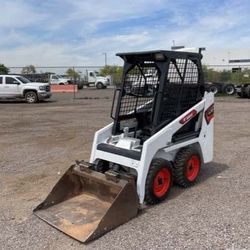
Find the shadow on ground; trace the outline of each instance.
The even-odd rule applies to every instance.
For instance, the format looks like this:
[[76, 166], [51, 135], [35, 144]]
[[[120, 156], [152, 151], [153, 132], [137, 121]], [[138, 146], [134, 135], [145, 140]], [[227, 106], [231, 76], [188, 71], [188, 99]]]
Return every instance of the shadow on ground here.
[[[205, 182], [210, 178], [214, 177], [218, 175], [229, 168], [229, 166], [228, 165], [214, 162], [210, 162], [212, 163], [205, 164], [201, 170], [199, 177], [197, 180], [197, 183], [196, 181], [195, 186], [198, 186]], [[163, 203], [170, 201], [168, 200], [174, 199], [180, 195], [184, 192], [188, 192], [188, 189], [190, 188], [184, 188], [174, 184], [170, 193], [166, 200], [166, 201], [160, 203], [159, 205]], [[139, 215], [141, 215], [145, 213], [148, 209], [154, 208], [154, 206], [147, 206], [140, 210]]]
[[0, 104], [19, 104], [32, 105], [45, 104], [58, 102], [55, 100], [43, 100], [39, 101], [36, 103], [32, 103], [32, 104], [24, 102], [26, 101], [24, 100], [9, 100], [3, 99], [5, 100], [0, 100]]

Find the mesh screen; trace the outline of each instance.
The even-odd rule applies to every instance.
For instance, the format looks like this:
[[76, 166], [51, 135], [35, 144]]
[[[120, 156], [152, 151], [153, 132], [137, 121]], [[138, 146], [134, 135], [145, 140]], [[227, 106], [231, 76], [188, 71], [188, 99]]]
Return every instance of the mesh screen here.
[[185, 75], [185, 82], [183, 83], [188, 84], [193, 84], [197, 85], [198, 83], [198, 69], [196, 64], [190, 60], [188, 60], [187, 63]]
[[198, 69], [196, 64], [190, 60], [182, 59], [173, 59], [170, 63], [165, 88], [163, 95], [162, 106], [161, 104], [162, 110], [160, 118], [160, 122], [169, 122], [176, 118], [185, 111], [189, 109], [199, 101], [197, 98], [197, 94], [199, 90], [198, 77]]
[[122, 115], [130, 114], [133, 112], [138, 113], [148, 111], [151, 109], [153, 101], [154, 94], [157, 89], [157, 85], [159, 84], [159, 73], [156, 67], [153, 62], [145, 62], [142, 64], [138, 64], [133, 67], [130, 71], [128, 71], [125, 77], [124, 88], [125, 94], [122, 98], [120, 107], [119, 116], [124, 116]]
[[[123, 85], [123, 90], [118, 115], [120, 120], [135, 116], [136, 114], [148, 112], [152, 112], [152, 107], [155, 101], [153, 100], [155, 96], [161, 97], [160, 106], [156, 105], [159, 110], [155, 110], [155, 114], [151, 114], [151, 124], [154, 120], [154, 126], [159, 126], [162, 124], [167, 124], [201, 100], [199, 77], [199, 71], [196, 62], [185, 58], [178, 59], [180, 58], [171, 58], [167, 69], [160, 71], [157, 67], [155, 61], [146, 61], [138, 63], [126, 73]], [[164, 86], [162, 95], [155, 95], [159, 88], [159, 84], [160, 74], [166, 74], [164, 77]], [[136, 116], [139, 122], [141, 116]]]
[[[181, 84], [182, 82], [185, 84], [197, 84], [198, 82], [198, 72], [197, 65], [193, 62], [191, 60], [187, 60], [187, 62], [186, 64], [186, 59], [175, 59], [170, 61], [168, 76], [169, 83]], [[185, 77], [183, 80], [184, 74], [185, 71]], [[185, 64], [186, 66], [186, 72], [185, 69]]]
[[181, 84], [182, 82], [182, 76], [184, 75], [185, 63], [186, 60], [184, 59], [177, 59], [175, 60], [171, 60], [169, 67], [168, 75], [167, 75], [169, 83]]

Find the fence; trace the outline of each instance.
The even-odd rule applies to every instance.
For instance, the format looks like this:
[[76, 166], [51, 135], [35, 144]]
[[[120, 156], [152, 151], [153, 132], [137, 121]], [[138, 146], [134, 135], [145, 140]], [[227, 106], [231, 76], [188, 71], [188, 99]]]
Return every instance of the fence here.
[[[48, 72], [53, 73], [60, 75], [65, 75], [68, 69], [75, 69], [76, 72], [82, 73], [86, 71], [87, 70], [99, 71], [104, 66], [76, 66], [72, 65], [74, 66], [37, 66], [35, 67], [36, 73], [44, 73]], [[11, 69], [10, 70], [10, 73], [17, 74], [21, 74], [21, 72], [24, 67], [25, 66], [11, 66], [7, 68]]]
[[[84, 79], [87, 74], [92, 71], [98, 74], [104, 67], [105, 66], [101, 66], [95, 65], [97, 66], [43, 66], [35, 67], [35, 70], [36, 74], [42, 75], [45, 76], [46, 74], [48, 79], [49, 75], [54, 74], [58, 75], [65, 76], [65, 75], [70, 76], [71, 80], [75, 82], [77, 81], [78, 82]], [[114, 69], [118, 66], [113, 67], [112, 65], [109, 69], [108, 74], [102, 75], [105, 76], [110, 79], [109, 80], [111, 85], [116, 85], [120, 81], [120, 77], [121, 75], [120, 73], [118, 77], [116, 73], [116, 72], [111, 69], [115, 68]], [[10, 71], [9, 74], [22, 74], [22, 71], [24, 67], [20, 66], [12, 66], [8, 67]], [[27, 74], [27, 76], [29, 75], [31, 74]], [[28, 73], [32, 73], [32, 70], [31, 72]]]
[[[204, 73], [206, 81], [234, 82], [236, 83], [243, 82], [250, 82], [250, 64], [241, 64], [210, 64], [204, 65]], [[99, 72], [105, 67], [100, 65], [88, 66], [76, 66], [39, 66], [35, 68], [37, 73], [54, 73], [60, 75], [66, 75], [71, 69], [71, 73], [75, 71], [75, 75], [71, 76], [73, 78], [77, 78], [71, 80], [80, 80], [86, 75], [88, 71], [95, 71]], [[119, 84], [121, 78], [122, 72], [121, 66], [106, 66], [108, 70], [104, 70], [105, 74], [109, 76], [110, 81], [113, 86]], [[13, 67], [9, 67], [11, 73], [20, 74], [23, 68], [24, 67]]]
[[[25, 76], [32, 81], [39, 82], [49, 82], [50, 76], [53, 74], [60, 76], [69, 78], [71, 84], [67, 85], [63, 85], [53, 84], [51, 85], [51, 89], [52, 93], [72, 93], [72, 96], [74, 99], [86, 97], [83, 90], [87, 88], [87, 86], [94, 90], [97, 87], [92, 83], [88, 86], [86, 76], [92, 71], [97, 77], [101, 75], [97, 74], [102, 70], [104, 66], [94, 65], [96, 66], [45, 66], [35, 67], [36, 73], [28, 72], [30, 74], [23, 74], [22, 70], [25, 67], [17, 67], [13, 66], [9, 67], [9, 74], [21, 74]], [[109, 79], [109, 85], [118, 84], [121, 78], [114, 73], [111, 66], [111, 70], [109, 70], [108, 75], [104, 75]], [[93, 92], [94, 96], [99, 94]]]
[[[121, 81], [122, 71], [122, 66], [105, 66], [107, 67], [97, 65], [93, 66], [45, 66], [35, 67], [36, 72], [35, 76], [36, 82], [41, 82], [41, 79], [37, 75], [47, 76], [47, 80], [42, 79], [42, 82], [49, 82], [49, 78], [52, 73], [57, 75], [70, 76], [70, 80], [73, 85], [63, 85], [65, 86], [52, 85], [51, 88], [52, 92], [56, 93], [60, 92], [67, 93], [68, 98], [71, 94], [74, 100], [97, 98], [105, 98], [109, 96], [105, 94], [105, 90], [100, 90], [96, 91], [96, 87], [92, 84], [89, 86], [91, 87], [90, 91], [86, 91], [87, 87], [86, 80], [84, 80], [86, 75], [91, 72], [102, 72], [104, 76], [108, 77], [110, 81], [111, 86], [119, 85]], [[235, 84], [242, 83], [250, 83], [250, 65], [246, 64], [219, 64], [213, 65], [203, 65], [205, 81], [210, 82], [215, 82], [219, 92], [224, 93], [226, 88], [224, 83], [231, 83]], [[8, 67], [10, 71], [9, 74], [21, 74], [24, 67]], [[83, 88], [79, 87], [81, 86], [86, 86]], [[34, 78], [30, 80], [35, 81]], [[29, 79], [28, 75], [25, 76]], [[227, 84], [227, 89], [229, 86]], [[64, 95], [59, 95], [62, 97]]]

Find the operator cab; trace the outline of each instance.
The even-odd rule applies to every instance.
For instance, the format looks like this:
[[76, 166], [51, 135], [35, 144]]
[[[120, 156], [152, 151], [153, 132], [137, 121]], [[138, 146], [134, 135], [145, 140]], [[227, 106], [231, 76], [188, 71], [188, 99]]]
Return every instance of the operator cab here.
[[[113, 102], [111, 116], [114, 120], [113, 131], [113, 135], [120, 135], [125, 129], [130, 137], [138, 138], [141, 140], [141, 144], [160, 129], [168, 124], [201, 100], [204, 94], [204, 81], [201, 66], [201, 61], [202, 55], [197, 53], [170, 51], [164, 51], [160, 50], [156, 51], [129, 53], [122, 53], [116, 54], [124, 60], [124, 70], [122, 80], [121, 88], [116, 90]], [[194, 134], [198, 130], [196, 124], [198, 116], [184, 126], [175, 136], [175, 138], [180, 138], [188, 133]]]

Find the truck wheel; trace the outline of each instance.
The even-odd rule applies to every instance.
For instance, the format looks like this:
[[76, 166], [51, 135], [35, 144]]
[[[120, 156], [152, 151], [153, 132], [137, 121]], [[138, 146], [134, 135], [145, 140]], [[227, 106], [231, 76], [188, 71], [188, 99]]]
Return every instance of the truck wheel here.
[[246, 87], [246, 95], [249, 99], [250, 98], [250, 85]]
[[37, 94], [33, 91], [28, 91], [25, 95], [25, 101], [28, 103], [36, 103], [38, 100]]
[[102, 89], [103, 88], [103, 84], [100, 82], [99, 81], [96, 85], [97, 90], [98, 89]]
[[163, 159], [159, 158], [153, 160], [149, 169], [146, 180], [145, 191], [145, 202], [148, 204], [155, 204], [160, 202], [164, 200], [167, 196], [171, 188], [172, 184], [172, 175], [171, 164], [167, 161]]
[[225, 84], [224, 89], [223, 87], [223, 92], [228, 95], [233, 95], [235, 92], [235, 88], [233, 84]]
[[219, 91], [217, 86], [216, 85], [212, 85], [208, 87], [208, 90], [216, 95]]
[[177, 154], [175, 159], [173, 171], [174, 179], [175, 183], [176, 183], [181, 186], [186, 188], [194, 184], [199, 174], [201, 166], [201, 159], [199, 151], [193, 147], [185, 147], [180, 150]]
[[242, 98], [243, 97], [242, 92], [237, 92], [238, 96]]
[[240, 90], [242, 91], [237, 93], [239, 97], [243, 98], [247, 97], [243, 90], [243, 89]]
[[65, 85], [65, 84], [61, 82], [61, 83], [58, 84], [60, 85]]

